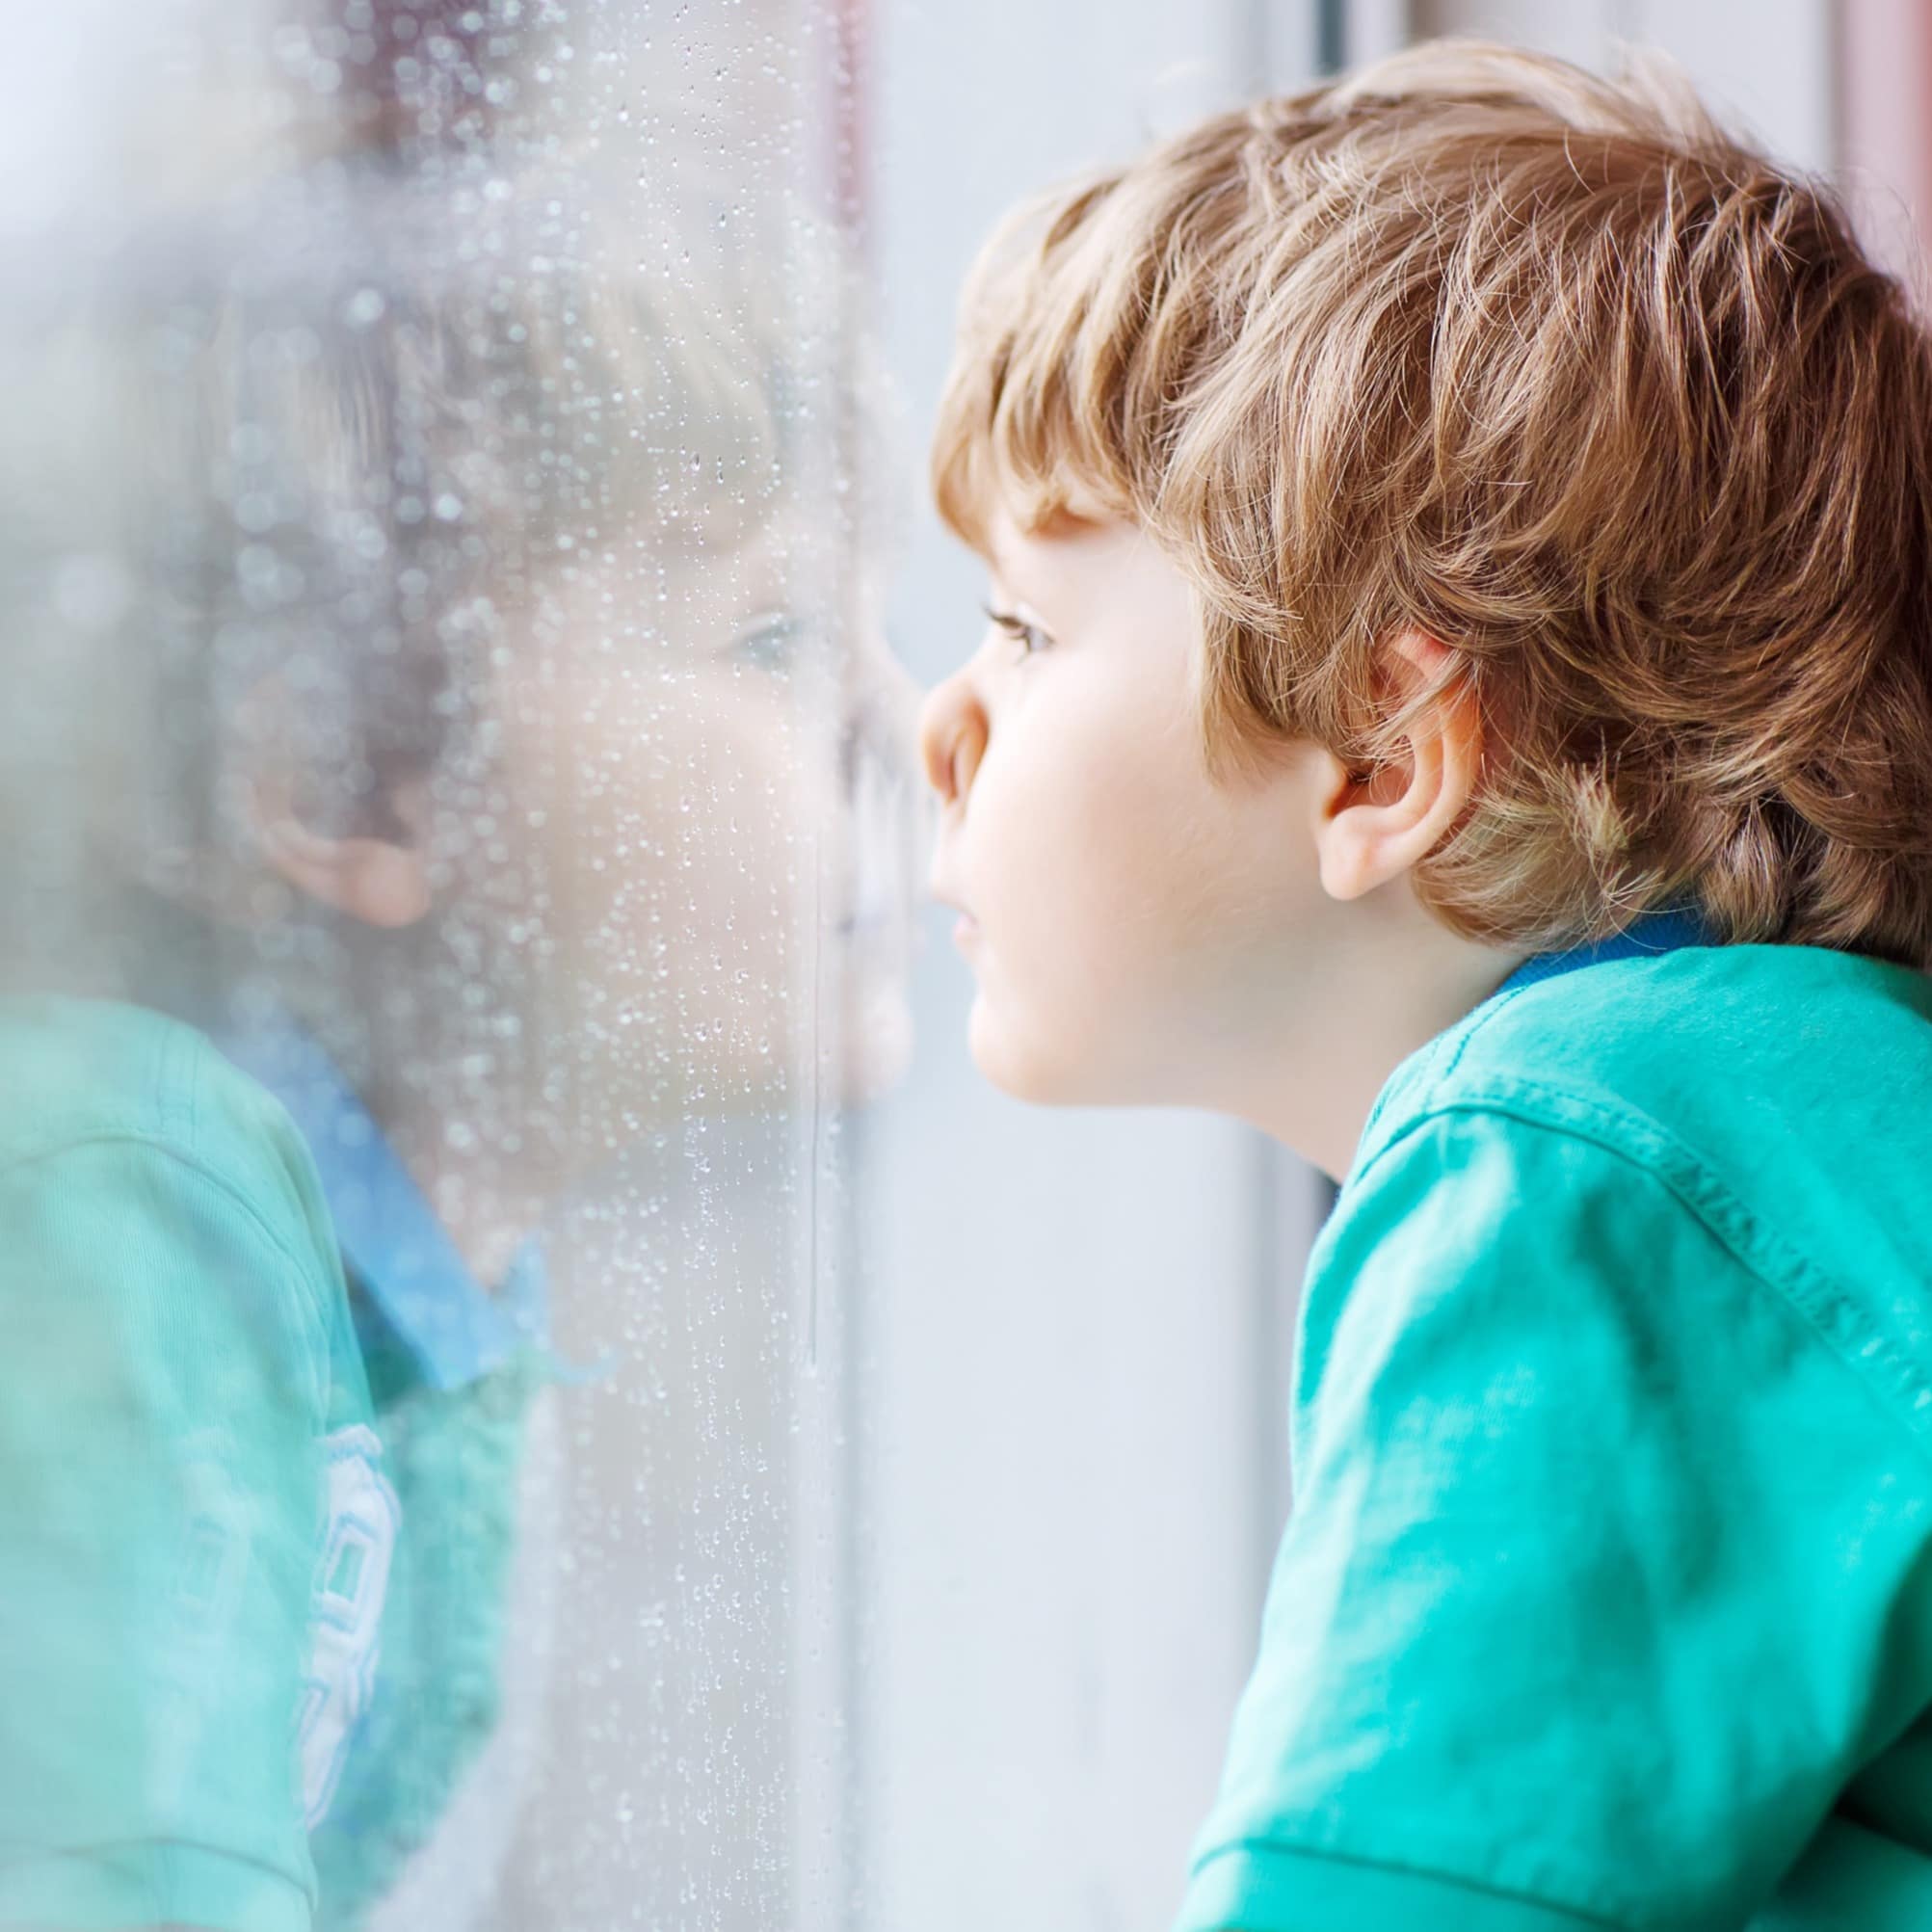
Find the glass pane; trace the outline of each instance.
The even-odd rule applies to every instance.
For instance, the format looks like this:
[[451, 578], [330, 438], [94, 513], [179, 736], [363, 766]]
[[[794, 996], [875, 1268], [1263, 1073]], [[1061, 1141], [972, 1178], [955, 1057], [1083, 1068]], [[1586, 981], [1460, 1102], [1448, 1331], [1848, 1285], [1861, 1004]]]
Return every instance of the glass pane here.
[[0, 721], [10, 919], [0, 962], [0, 1921], [264, 1926], [737, 1926], [831, 1923], [844, 1897], [844, 1119], [895, 1077], [909, 1045], [900, 980], [923, 837], [909, 755], [914, 692], [879, 637], [872, 448], [884, 421], [854, 338], [857, 266], [836, 182], [839, 93], [819, 21], [777, 6], [716, 13], [560, 0], [172, 0], [146, 10], [10, 8], [0, 335], [8, 705]]

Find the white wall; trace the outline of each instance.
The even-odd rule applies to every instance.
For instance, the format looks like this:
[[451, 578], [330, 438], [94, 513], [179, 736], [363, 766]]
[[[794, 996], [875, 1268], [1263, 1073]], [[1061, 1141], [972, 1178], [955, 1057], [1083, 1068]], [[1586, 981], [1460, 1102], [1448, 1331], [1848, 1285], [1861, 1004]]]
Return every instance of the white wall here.
[[1781, 158], [1808, 168], [1827, 169], [1834, 159], [1832, 9], [1829, 0], [1414, 0], [1410, 15], [1416, 32], [1483, 34], [1548, 51], [1600, 69], [1614, 67], [1619, 41], [1660, 48], [1681, 63], [1728, 120], [1753, 133]]

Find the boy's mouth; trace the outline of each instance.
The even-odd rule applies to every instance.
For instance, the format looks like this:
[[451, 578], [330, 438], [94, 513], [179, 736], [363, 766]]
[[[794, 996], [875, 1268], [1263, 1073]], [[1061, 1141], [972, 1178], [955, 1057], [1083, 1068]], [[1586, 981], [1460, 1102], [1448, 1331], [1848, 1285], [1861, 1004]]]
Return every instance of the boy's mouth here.
[[956, 941], [963, 944], [977, 937], [979, 928], [977, 920], [973, 913], [956, 899], [937, 890], [931, 895], [934, 902], [956, 912], [959, 916], [952, 933]]

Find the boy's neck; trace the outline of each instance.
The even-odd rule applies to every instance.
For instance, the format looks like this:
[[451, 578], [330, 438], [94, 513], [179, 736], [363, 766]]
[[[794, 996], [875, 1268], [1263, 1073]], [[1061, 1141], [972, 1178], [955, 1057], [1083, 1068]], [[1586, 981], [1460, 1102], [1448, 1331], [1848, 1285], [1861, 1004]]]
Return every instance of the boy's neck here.
[[1439, 927], [1402, 946], [1379, 945], [1373, 953], [1332, 973], [1327, 993], [1295, 1002], [1284, 1021], [1287, 1030], [1270, 1051], [1255, 1057], [1260, 1082], [1233, 1111], [1339, 1183], [1349, 1171], [1375, 1100], [1397, 1066], [1491, 997], [1526, 956], [1523, 952], [1477, 945]]

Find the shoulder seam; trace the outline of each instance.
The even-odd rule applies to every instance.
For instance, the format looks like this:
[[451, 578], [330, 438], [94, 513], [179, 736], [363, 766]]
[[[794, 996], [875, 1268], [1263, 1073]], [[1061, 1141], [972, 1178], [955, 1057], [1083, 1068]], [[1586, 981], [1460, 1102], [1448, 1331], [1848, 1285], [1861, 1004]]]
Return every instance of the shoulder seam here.
[[1304, 1843], [1277, 1834], [1263, 1837], [1246, 1837], [1223, 1840], [1191, 1862], [1189, 1882], [1215, 1860], [1231, 1856], [1287, 1856], [1354, 1866], [1406, 1880], [1447, 1887], [1527, 1907], [1583, 1927], [1619, 1928], [1624, 1921], [1592, 1909], [1554, 1900], [1533, 1892], [1429, 1865], [1350, 1852], [1319, 1843]]
[[1432, 1084], [1424, 1102], [1425, 1107], [1431, 1103], [1442, 1085], [1452, 1076], [1472, 1041], [1528, 990], [1528, 986], [1519, 986], [1500, 995], [1494, 995], [1484, 1003], [1473, 1022], [1467, 1025], [1446, 1066], [1441, 1069]]
[[1889, 1419], [1904, 1428], [1923, 1459], [1932, 1463], [1932, 1389], [1923, 1371], [1876, 1328], [1826, 1270], [1750, 1210], [1698, 1154], [1656, 1119], [1634, 1108], [1612, 1108], [1585, 1095], [1538, 1081], [1513, 1077], [1483, 1092], [1430, 1104], [1410, 1119], [1362, 1172], [1365, 1174], [1423, 1125], [1455, 1114], [1490, 1114], [1596, 1146], [1658, 1182], [1730, 1253], [1743, 1270], [1778, 1298], [1839, 1360]]
[[[1446, 1065], [1438, 1069], [1430, 1079], [1421, 1104], [1426, 1108], [1446, 1079], [1454, 1072], [1471, 1040], [1495, 1019], [1498, 1013], [1513, 1003], [1528, 988], [1521, 987], [1492, 994], [1466, 1017], [1418, 1049], [1416, 1057], [1439, 1055], [1460, 1027], [1462, 1031]], [[1394, 1092], [1398, 1076], [1393, 1072], [1381, 1088], [1358, 1136], [1358, 1148], [1366, 1145]], [[1386, 1149], [1377, 1149], [1359, 1171], [1351, 1162], [1351, 1175], [1367, 1170]]]
[[[329, 1285], [316, 1278], [313, 1268], [297, 1256], [244, 1191], [193, 1150], [178, 1146], [160, 1134], [119, 1130], [81, 1133], [0, 1165], [0, 1185], [11, 1180], [23, 1171], [88, 1147], [110, 1145], [138, 1146], [187, 1171], [233, 1204], [270, 1250], [302, 1279], [309, 1294], [312, 1316], [326, 1327], [325, 1309]], [[310, 1391], [320, 1414], [326, 1405], [326, 1389], [318, 1388]]]

